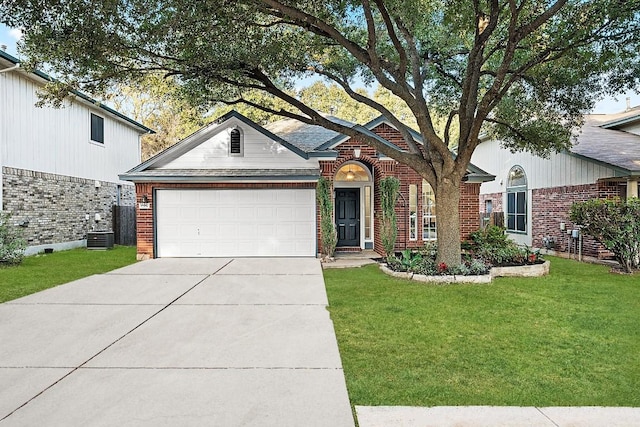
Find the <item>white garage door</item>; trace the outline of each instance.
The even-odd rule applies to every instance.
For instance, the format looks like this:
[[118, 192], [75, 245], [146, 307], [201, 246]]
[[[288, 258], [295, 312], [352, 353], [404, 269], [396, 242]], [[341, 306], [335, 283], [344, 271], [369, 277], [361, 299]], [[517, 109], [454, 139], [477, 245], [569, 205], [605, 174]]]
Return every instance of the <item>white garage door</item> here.
[[158, 257], [231, 257], [254, 256], [316, 256], [315, 193], [314, 189], [247, 189], [217, 190], [157, 190], [156, 195], [156, 233]]

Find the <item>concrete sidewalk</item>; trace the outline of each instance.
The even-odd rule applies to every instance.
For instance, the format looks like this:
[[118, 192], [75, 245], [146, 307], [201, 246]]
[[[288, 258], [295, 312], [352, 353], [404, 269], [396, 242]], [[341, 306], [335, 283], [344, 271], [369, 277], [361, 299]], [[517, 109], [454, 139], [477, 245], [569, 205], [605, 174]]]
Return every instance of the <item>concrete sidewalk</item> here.
[[333, 326], [327, 310], [327, 300], [320, 264], [317, 259], [283, 259], [160, 259], [141, 262], [107, 274], [93, 276], [0, 305], [0, 426], [329, 426], [354, 426]]
[[359, 427], [627, 427], [640, 426], [640, 408], [608, 407], [504, 407], [486, 406], [432, 407], [428, 408], [420, 407], [396, 407], [386, 406], [374, 407], [356, 406]]

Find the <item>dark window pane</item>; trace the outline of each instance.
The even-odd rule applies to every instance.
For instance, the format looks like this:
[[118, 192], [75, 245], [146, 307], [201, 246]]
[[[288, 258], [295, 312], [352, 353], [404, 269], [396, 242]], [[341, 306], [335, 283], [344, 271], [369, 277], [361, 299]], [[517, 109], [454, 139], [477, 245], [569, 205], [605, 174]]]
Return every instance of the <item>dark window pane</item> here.
[[101, 117], [91, 113], [91, 140], [95, 142], [104, 143], [104, 119]]
[[516, 219], [517, 224], [517, 231], [526, 231], [526, 216], [522, 215], [518, 215]]
[[507, 218], [507, 229], [510, 230], [515, 230], [515, 216], [513, 215], [508, 215]]
[[521, 214], [525, 214], [526, 212], [526, 193], [524, 192], [518, 192], [517, 195], [517, 205], [516, 209], [517, 209], [516, 213]]
[[515, 202], [516, 194], [514, 193], [508, 193], [507, 196], [507, 213], [514, 213], [515, 211]]

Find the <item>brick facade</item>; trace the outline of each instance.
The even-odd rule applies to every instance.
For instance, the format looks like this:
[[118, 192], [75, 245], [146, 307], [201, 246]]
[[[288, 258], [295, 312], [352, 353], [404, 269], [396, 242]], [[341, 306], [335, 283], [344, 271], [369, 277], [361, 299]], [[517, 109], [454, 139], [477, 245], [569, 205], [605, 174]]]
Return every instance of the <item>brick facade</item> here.
[[[398, 228], [398, 237], [396, 243], [396, 250], [422, 247], [424, 243], [422, 236], [422, 217], [421, 213], [423, 208], [422, 193], [422, 177], [411, 168], [394, 160], [389, 159], [379, 160], [375, 149], [356, 139], [349, 139], [335, 148], [339, 152], [336, 161], [320, 161], [321, 175], [333, 183], [335, 175], [344, 164], [351, 161], [357, 161], [369, 169], [374, 177], [373, 189], [374, 195], [374, 250], [383, 253], [382, 243], [379, 231], [381, 227], [379, 222], [380, 202], [379, 184], [381, 179], [390, 176], [396, 176], [400, 181], [400, 197], [396, 207], [396, 212]], [[479, 214], [478, 210], [480, 183], [462, 183], [459, 206], [460, 226], [462, 240], [468, 238], [468, 234], [479, 229]], [[409, 234], [409, 187], [412, 183], [417, 186], [418, 198], [417, 210], [418, 214], [418, 238], [410, 241]], [[400, 133], [392, 127], [382, 124], [372, 130], [376, 133], [397, 146], [407, 148], [405, 143]], [[360, 149], [360, 154], [358, 158], [354, 157], [354, 149]]]
[[[77, 241], [86, 239], [87, 231], [100, 230], [112, 230], [112, 206], [117, 203], [117, 195], [120, 190], [120, 206], [133, 206], [135, 198], [134, 185], [123, 185], [99, 180], [100, 186], [96, 188], [96, 181], [87, 179], [7, 167], [2, 167], [2, 184], [3, 210], [12, 214], [12, 223], [21, 224], [28, 246], [34, 246]], [[100, 214], [101, 222], [95, 223], [95, 214]]]
[[[409, 247], [423, 247], [421, 214], [418, 223], [418, 240], [411, 241], [408, 236], [408, 196], [410, 184], [416, 184], [418, 192], [418, 213], [422, 212], [422, 179], [417, 173], [407, 166], [390, 159], [380, 160], [375, 149], [356, 139], [350, 139], [336, 147], [338, 154], [337, 160], [319, 162], [321, 175], [333, 183], [336, 172], [347, 162], [356, 161], [368, 169], [374, 178], [373, 186], [374, 209], [373, 226], [374, 230], [373, 239], [374, 249], [382, 253], [382, 245], [379, 233], [380, 226], [379, 222], [380, 202], [379, 184], [381, 179], [388, 176], [395, 176], [400, 179], [402, 196], [396, 208], [398, 219], [398, 238], [396, 248], [400, 250]], [[306, 182], [302, 183], [140, 183], [136, 183], [137, 207], [137, 227], [138, 259], [154, 258], [154, 220], [153, 203], [154, 191], [160, 189], [207, 189], [278, 188], [315, 189], [316, 182]], [[479, 216], [478, 211], [480, 183], [461, 183], [460, 215], [462, 239], [467, 238], [469, 233], [479, 229]], [[385, 124], [381, 124], [372, 130], [389, 141], [401, 147], [406, 147], [401, 135], [397, 130]], [[316, 215], [317, 240], [319, 246], [321, 242], [319, 215]], [[145, 196], [150, 209], [140, 209], [139, 204]], [[354, 157], [354, 149], [360, 149], [359, 157]]]
[[[571, 206], [575, 202], [580, 202], [595, 198], [613, 198], [621, 195], [620, 186], [615, 182], [601, 181], [591, 184], [537, 189], [531, 190], [531, 210], [532, 214], [530, 219], [531, 227], [532, 246], [538, 248], [544, 248], [544, 240], [550, 239], [554, 240], [553, 250], [560, 252], [576, 251], [576, 242], [566, 230], [572, 230], [578, 227], [569, 218]], [[601, 245], [587, 235], [583, 235], [582, 253], [587, 256], [598, 257], [606, 256], [610, 253]], [[481, 194], [479, 201], [480, 212], [485, 212], [485, 200], [492, 200], [493, 212], [504, 212], [503, 205], [503, 193]], [[565, 223], [565, 231], [560, 230], [560, 223]]]

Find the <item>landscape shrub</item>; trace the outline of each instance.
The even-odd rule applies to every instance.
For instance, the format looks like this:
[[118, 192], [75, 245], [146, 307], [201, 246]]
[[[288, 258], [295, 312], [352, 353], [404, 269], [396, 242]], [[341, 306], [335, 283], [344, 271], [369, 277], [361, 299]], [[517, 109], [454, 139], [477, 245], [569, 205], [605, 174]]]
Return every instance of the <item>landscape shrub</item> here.
[[331, 184], [326, 178], [322, 177], [317, 181], [316, 194], [320, 212], [320, 219], [321, 241], [322, 251], [325, 256], [330, 257], [334, 255], [337, 242], [337, 234], [332, 216], [333, 214], [333, 206], [331, 194]]
[[489, 226], [484, 229], [479, 230], [470, 234], [471, 242], [467, 243], [467, 248], [473, 253], [476, 258], [479, 258], [494, 266], [535, 264], [541, 261], [539, 251], [534, 252], [529, 248], [520, 246], [509, 238], [505, 233], [505, 228], [496, 226]]
[[640, 267], [640, 198], [630, 198], [625, 201], [619, 199], [611, 200], [594, 199], [587, 201], [574, 203], [571, 208], [570, 217], [576, 224], [582, 227], [582, 231], [591, 236], [612, 252], [624, 271], [629, 273]]
[[26, 242], [22, 237], [21, 230], [11, 224], [10, 220], [11, 216], [5, 212], [0, 212], [0, 265], [16, 265], [21, 263], [24, 256], [24, 251], [26, 247]]
[[399, 195], [400, 181], [394, 177], [385, 177], [380, 182], [381, 216], [381, 239], [386, 258], [394, 254], [396, 240], [397, 238], [397, 220], [395, 210], [395, 206]]
[[457, 275], [462, 276], [487, 274], [490, 268], [484, 261], [470, 257], [466, 257], [460, 265], [448, 266], [443, 263], [436, 264], [437, 247], [435, 243], [428, 243], [423, 247], [416, 251], [409, 249], [404, 250], [397, 256], [389, 256], [387, 259], [387, 264], [393, 271], [408, 272], [429, 276], [442, 275]]

